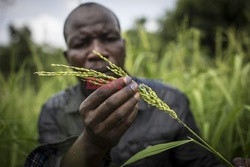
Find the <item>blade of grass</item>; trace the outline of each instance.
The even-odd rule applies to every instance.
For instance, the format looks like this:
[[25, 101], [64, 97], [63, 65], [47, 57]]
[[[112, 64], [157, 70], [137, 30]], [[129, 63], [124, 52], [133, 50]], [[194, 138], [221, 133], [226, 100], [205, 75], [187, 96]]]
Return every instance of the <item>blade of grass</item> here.
[[191, 139], [189, 140], [184, 140], [171, 142], [162, 144], [158, 144], [153, 146], [150, 146], [143, 150], [137, 153], [129, 159], [122, 165], [120, 166], [122, 167], [132, 163], [138, 161], [142, 159], [153, 155], [158, 154], [173, 148], [190, 142], [194, 140]]

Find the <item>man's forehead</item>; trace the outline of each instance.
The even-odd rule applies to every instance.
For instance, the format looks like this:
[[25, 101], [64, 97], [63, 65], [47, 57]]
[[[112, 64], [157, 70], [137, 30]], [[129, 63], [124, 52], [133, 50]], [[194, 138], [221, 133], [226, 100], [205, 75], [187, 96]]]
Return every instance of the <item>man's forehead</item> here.
[[98, 5], [94, 5], [94, 6], [85, 7], [80, 7], [74, 10], [67, 19], [65, 24], [64, 31], [66, 36], [67, 34], [67, 33], [76, 27], [81, 26], [91, 25], [91, 24], [99, 22], [105, 22], [115, 26], [117, 26], [118, 30], [120, 30], [119, 23], [117, 19], [113, 13], [108, 9], [102, 6]]

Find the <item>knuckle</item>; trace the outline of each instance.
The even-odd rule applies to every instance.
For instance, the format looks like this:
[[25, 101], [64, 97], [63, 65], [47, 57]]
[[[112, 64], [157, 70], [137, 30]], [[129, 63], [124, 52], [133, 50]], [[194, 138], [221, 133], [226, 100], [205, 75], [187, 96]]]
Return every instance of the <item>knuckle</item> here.
[[124, 120], [124, 124], [126, 127], [130, 127], [131, 125], [134, 121], [137, 115], [138, 111], [139, 110], [134, 109], [132, 113]]
[[113, 108], [115, 105], [115, 100], [108, 99], [104, 101], [105, 108], [106, 107], [109, 109]]
[[93, 119], [93, 118], [89, 113], [88, 116], [85, 117], [83, 121], [85, 126], [91, 127], [89, 126], [93, 125], [94, 120]]
[[135, 110], [133, 109], [137, 107], [136, 106], [137, 102], [135, 98], [131, 97], [133, 98], [131, 98], [127, 101], [126, 105], [123, 106], [123, 110], [126, 111], [130, 110], [129, 111]]
[[100, 126], [96, 126], [93, 128], [93, 132], [96, 136], [100, 136], [102, 132], [102, 128]]
[[103, 99], [101, 98], [105, 98], [105, 89], [102, 89], [100, 88], [96, 90], [96, 95], [99, 97], [97, 98]]
[[129, 119], [125, 119], [123, 123], [125, 125], [123, 126], [130, 127], [131, 123], [132, 125], [133, 120]]
[[85, 117], [85, 116], [91, 109], [91, 105], [90, 107], [88, 99], [86, 99], [80, 104], [79, 111], [80, 115], [84, 117]]
[[82, 102], [79, 108], [79, 111], [81, 115], [85, 113], [84, 112], [86, 109], [86, 104], [83, 102]]
[[131, 124], [130, 125], [130, 121], [124, 121], [124, 123], [123, 123], [126, 128], [129, 128]]
[[121, 112], [117, 111], [116, 113], [115, 111], [115, 118], [118, 120], [122, 120], [124, 118], [124, 114]]

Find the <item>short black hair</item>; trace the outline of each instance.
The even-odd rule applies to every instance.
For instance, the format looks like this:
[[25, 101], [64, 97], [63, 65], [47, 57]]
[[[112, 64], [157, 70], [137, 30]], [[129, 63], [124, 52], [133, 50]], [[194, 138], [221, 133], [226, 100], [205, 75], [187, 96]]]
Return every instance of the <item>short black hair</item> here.
[[63, 32], [64, 38], [66, 42], [66, 26], [71, 18], [74, 12], [78, 9], [83, 7], [87, 7], [98, 6], [102, 7], [108, 10], [113, 15], [116, 20], [118, 25], [119, 31], [121, 31], [120, 23], [118, 18], [117, 17], [114, 13], [114, 12], [109, 9], [106, 7], [100, 4], [92, 2], [87, 2], [89, 3], [85, 3], [81, 4], [77, 7], [71, 11], [71, 12], [67, 17], [64, 23]]

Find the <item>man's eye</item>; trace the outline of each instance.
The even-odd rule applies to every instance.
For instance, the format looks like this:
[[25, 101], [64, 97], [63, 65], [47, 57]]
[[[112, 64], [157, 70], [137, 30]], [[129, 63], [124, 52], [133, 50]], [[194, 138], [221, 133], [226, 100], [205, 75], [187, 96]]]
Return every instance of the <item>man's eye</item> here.
[[80, 42], [74, 44], [73, 43], [72, 48], [77, 49], [82, 47], [84, 45]]
[[107, 38], [106, 36], [104, 40], [108, 42], [113, 42], [119, 39], [117, 36], [107, 36]]
[[86, 47], [90, 44], [90, 40], [88, 39], [82, 39], [81, 41], [75, 42], [72, 46], [72, 48], [77, 49]]

